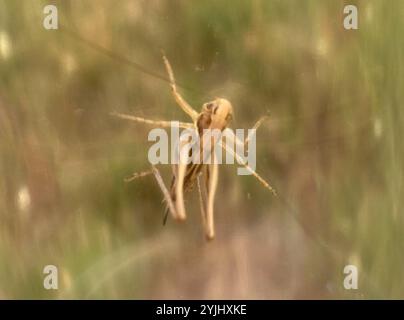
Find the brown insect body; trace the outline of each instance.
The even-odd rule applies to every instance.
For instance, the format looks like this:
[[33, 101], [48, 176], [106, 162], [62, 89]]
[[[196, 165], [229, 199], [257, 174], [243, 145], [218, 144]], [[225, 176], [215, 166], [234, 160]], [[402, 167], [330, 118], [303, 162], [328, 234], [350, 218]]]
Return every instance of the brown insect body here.
[[[135, 173], [128, 181], [154, 173], [155, 178], [161, 189], [167, 206], [164, 223], [169, 212], [175, 220], [184, 221], [186, 218], [186, 212], [184, 202], [184, 192], [189, 192], [196, 183], [198, 187], [203, 226], [204, 226], [206, 238], [210, 240], [214, 238], [214, 201], [216, 193], [218, 181], [218, 166], [213, 149], [218, 142], [223, 149], [232, 154], [237, 160], [241, 164], [268, 189], [275, 194], [275, 190], [232, 150], [213, 136], [207, 136], [212, 139], [210, 145], [211, 149], [208, 153], [211, 158], [208, 164], [202, 160], [197, 163], [187, 163], [180, 160], [179, 164], [173, 165], [173, 177], [171, 183], [170, 190], [167, 189], [158, 170], [154, 165], [150, 171], [139, 173]], [[197, 130], [200, 141], [200, 148], [204, 148], [205, 130], [216, 129], [223, 131], [229, 124], [233, 117], [233, 108], [231, 104], [228, 100], [221, 98], [217, 98], [210, 102], [204, 104], [200, 113], [196, 112], [182, 97], [177, 90], [171, 66], [164, 55], [163, 58], [169, 78], [172, 91], [174, 98], [183, 111], [189, 115], [192, 120], [192, 123], [179, 122], [179, 127], [188, 129], [192, 128]], [[134, 116], [115, 113], [111, 114], [120, 118], [162, 127], [171, 127], [171, 121], [156, 121]], [[240, 141], [236, 136], [233, 137], [235, 144], [248, 145], [249, 137], [244, 141]], [[261, 118], [254, 127], [256, 130], [261, 124], [264, 118]], [[205, 150], [201, 150], [200, 155], [205, 156]], [[204, 183], [199, 183], [202, 177]]]
[[[206, 130], [216, 129], [223, 130], [227, 127], [233, 116], [233, 109], [231, 103], [227, 100], [222, 98], [218, 98], [213, 101], [204, 104], [200, 113], [197, 118], [196, 125], [200, 141], [200, 155], [206, 154], [202, 150], [204, 145], [203, 141]], [[191, 191], [193, 188], [199, 175], [204, 173], [206, 176], [206, 189], [209, 184], [209, 170], [206, 170], [206, 163], [205, 165], [201, 159], [200, 163], [189, 163], [186, 168], [186, 171], [182, 187], [185, 193]], [[170, 187], [170, 194], [172, 202], [175, 204], [176, 200], [176, 192], [177, 184], [176, 173], [178, 170], [177, 165], [174, 165], [173, 171], [173, 175]], [[163, 222], [165, 225], [169, 212], [169, 208], [167, 204]], [[212, 140], [210, 153], [212, 153], [216, 143]], [[192, 159], [192, 148], [190, 151], [190, 156]]]

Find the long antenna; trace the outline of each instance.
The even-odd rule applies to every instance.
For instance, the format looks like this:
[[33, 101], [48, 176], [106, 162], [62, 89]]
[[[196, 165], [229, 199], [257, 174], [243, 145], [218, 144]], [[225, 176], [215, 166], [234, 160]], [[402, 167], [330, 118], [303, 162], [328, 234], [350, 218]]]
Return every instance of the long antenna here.
[[[122, 64], [130, 66], [138, 71], [150, 76], [166, 82], [171, 83], [169, 78], [158, 73], [150, 70], [142, 66], [141, 64], [124, 57], [102, 46], [87, 39], [82, 36], [77, 32], [64, 25], [60, 24], [60, 30], [70, 37], [80, 42], [106, 56]], [[180, 84], [176, 82], [177, 86], [187, 90], [194, 90], [186, 86]]]

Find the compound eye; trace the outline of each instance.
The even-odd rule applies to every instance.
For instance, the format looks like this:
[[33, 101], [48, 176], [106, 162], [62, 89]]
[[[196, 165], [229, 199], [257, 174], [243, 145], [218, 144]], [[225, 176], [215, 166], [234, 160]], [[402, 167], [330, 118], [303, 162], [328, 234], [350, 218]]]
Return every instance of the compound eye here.
[[207, 104], [206, 107], [207, 110], [212, 110], [212, 109], [214, 105], [211, 101], [210, 103]]

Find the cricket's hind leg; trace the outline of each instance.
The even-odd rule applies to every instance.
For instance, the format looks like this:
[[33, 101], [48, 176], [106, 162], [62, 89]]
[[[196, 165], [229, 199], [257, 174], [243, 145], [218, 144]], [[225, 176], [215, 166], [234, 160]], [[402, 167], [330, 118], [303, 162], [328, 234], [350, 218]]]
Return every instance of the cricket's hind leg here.
[[215, 236], [214, 219], [214, 202], [217, 189], [218, 181], [218, 164], [213, 161], [213, 163], [208, 165], [204, 173], [205, 191], [205, 197], [203, 197], [203, 193], [200, 186], [198, 180], [198, 185], [200, 197], [200, 201], [205, 200], [205, 204], [201, 203], [201, 210], [206, 239], [209, 240], [213, 240]]

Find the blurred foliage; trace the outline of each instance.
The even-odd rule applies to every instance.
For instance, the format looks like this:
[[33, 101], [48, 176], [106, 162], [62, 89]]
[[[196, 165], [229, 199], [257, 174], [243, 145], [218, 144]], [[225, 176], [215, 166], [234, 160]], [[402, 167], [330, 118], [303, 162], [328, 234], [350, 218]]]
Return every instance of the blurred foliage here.
[[[399, 142], [403, 135], [404, 40], [402, 36], [404, 1], [300, 1], [296, 0], [168, 1], [28, 1], [0, 0], [0, 298], [393, 298], [404, 298], [403, 144]], [[196, 109], [215, 96], [227, 97], [233, 104], [236, 116], [234, 127], [249, 128], [263, 114], [270, 113], [270, 120], [257, 134], [257, 170], [277, 188], [280, 197], [274, 199], [253, 177], [237, 176], [234, 168], [222, 167], [216, 204], [217, 240], [205, 245], [200, 225], [197, 198], [191, 194], [187, 203], [189, 217], [186, 224], [161, 226], [163, 209], [161, 192], [151, 176], [128, 184], [122, 180], [133, 172], [147, 169], [148, 127], [112, 118], [108, 113], [114, 110], [155, 119], [187, 119], [171, 98], [168, 83], [148, 73], [165, 76], [160, 50], [165, 51], [172, 64], [183, 94]], [[46, 31], [42, 26], [44, 4], [58, 5], [60, 30]], [[342, 25], [344, 4], [357, 4], [359, 11], [359, 30], [346, 31]], [[43, 267], [49, 263], [59, 267], [59, 291], [43, 290]], [[343, 267], [354, 263], [359, 269], [359, 290], [343, 290]], [[127, 61], [134, 61], [148, 71], [141, 70]], [[162, 168], [168, 182], [170, 170]]]

